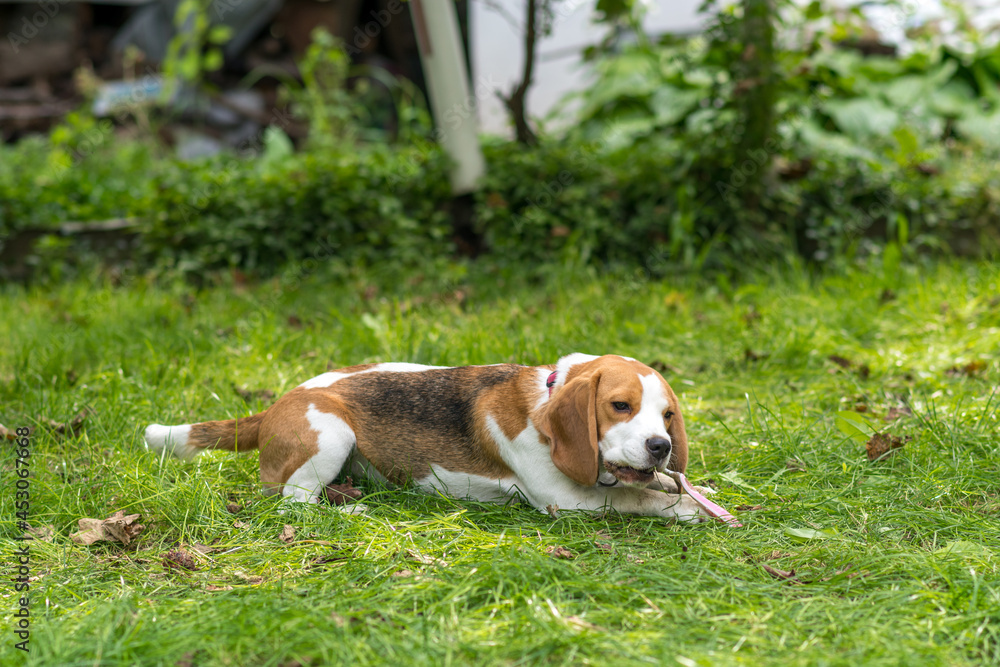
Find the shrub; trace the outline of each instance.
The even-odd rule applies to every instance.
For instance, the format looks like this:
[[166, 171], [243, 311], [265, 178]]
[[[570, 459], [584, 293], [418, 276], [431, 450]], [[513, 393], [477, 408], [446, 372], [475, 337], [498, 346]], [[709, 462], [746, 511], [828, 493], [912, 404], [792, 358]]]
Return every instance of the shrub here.
[[[554, 262], [640, 268], [656, 276], [678, 269], [738, 265], [748, 257], [763, 258], [796, 252], [814, 261], [856, 251], [866, 238], [983, 254], [997, 248], [1000, 213], [1000, 165], [974, 151], [955, 149], [918, 163], [892, 158], [900, 146], [870, 161], [804, 146], [781, 153], [777, 170], [752, 208], [728, 190], [740, 186], [742, 165], [691, 154], [673, 140], [661, 139], [655, 148], [609, 150], [583, 141], [544, 141], [535, 149], [500, 141], [485, 145], [489, 170], [475, 199], [474, 225], [492, 262], [529, 267]], [[343, 151], [317, 150], [251, 159], [229, 155], [186, 163], [170, 158], [155, 159], [152, 150], [127, 142], [93, 152], [51, 181], [50, 158], [37, 142], [24, 142], [4, 152], [15, 157], [0, 172], [1, 234], [66, 221], [135, 216], [143, 220], [139, 256], [144, 266], [154, 264], [190, 272], [232, 267], [267, 275], [289, 262], [309, 260], [406, 268], [454, 256], [447, 160], [437, 148], [370, 145]], [[50, 262], [78, 259], [66, 248], [48, 248]]]
[[195, 163], [174, 163], [158, 177], [150, 214], [153, 222], [145, 238], [145, 250], [152, 256], [185, 269], [232, 267], [268, 273], [293, 260], [334, 258], [349, 263], [388, 262], [403, 265], [417, 264], [424, 258], [451, 255], [453, 249], [446, 207], [449, 196], [447, 162], [439, 150], [372, 145], [340, 152], [303, 152], [275, 160], [251, 161], [228, 156]]
[[23, 140], [15, 146], [0, 146], [0, 238], [27, 227], [52, 227], [66, 221], [85, 221], [145, 215], [151, 206], [152, 182], [160, 164], [151, 145], [136, 141], [116, 141], [111, 123], [102, 123], [72, 113], [66, 126], [57, 128], [49, 140], [34, 137]]

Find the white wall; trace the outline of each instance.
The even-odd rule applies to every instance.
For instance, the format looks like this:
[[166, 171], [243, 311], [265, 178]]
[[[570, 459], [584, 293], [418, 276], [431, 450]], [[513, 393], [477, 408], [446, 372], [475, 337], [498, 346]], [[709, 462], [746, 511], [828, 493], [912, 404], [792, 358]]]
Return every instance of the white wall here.
[[[520, 32], [523, 24], [525, 0], [470, 0], [470, 13], [473, 71], [481, 128], [485, 133], [511, 135], [507, 113], [494, 91], [500, 89], [507, 95], [520, 80], [523, 63], [523, 38]], [[556, 18], [552, 34], [539, 43], [533, 86], [529, 93], [528, 106], [529, 116], [536, 117], [545, 116], [568, 91], [582, 89], [587, 81], [587, 74], [581, 63], [580, 53], [585, 46], [601, 42], [607, 28], [593, 23], [594, 0], [560, 0], [556, 5]], [[702, 0], [651, 0], [645, 23], [646, 30], [655, 33], [667, 31], [688, 31], [697, 29], [701, 22], [696, 10]], [[490, 4], [502, 6], [504, 15], [492, 8]], [[506, 20], [504, 14], [509, 15], [512, 21]]]
[[[519, 82], [523, 65], [523, 43], [522, 30], [525, 0], [470, 0], [470, 14], [474, 86], [482, 132], [511, 136], [507, 113], [494, 92], [499, 89], [506, 94]], [[593, 23], [594, 0], [559, 0], [556, 4], [557, 14], [553, 34], [540, 42], [536, 64], [534, 85], [529, 93], [528, 110], [531, 117], [544, 117], [567, 92], [581, 89], [587, 84], [587, 73], [581, 62], [580, 53], [585, 46], [600, 42], [607, 28]], [[902, 0], [901, 7], [869, 7], [864, 11], [886, 41], [899, 43], [903, 40], [903, 30], [942, 17], [942, 0]], [[647, 33], [687, 32], [699, 29], [705, 19], [696, 12], [702, 0], [646, 0], [649, 7], [645, 22]], [[981, 30], [1000, 21], [1000, 0], [961, 0]], [[856, 5], [859, 0], [833, 0], [838, 5]], [[941, 26], [945, 33], [952, 27], [946, 24]], [[490, 6], [503, 7], [503, 14]]]

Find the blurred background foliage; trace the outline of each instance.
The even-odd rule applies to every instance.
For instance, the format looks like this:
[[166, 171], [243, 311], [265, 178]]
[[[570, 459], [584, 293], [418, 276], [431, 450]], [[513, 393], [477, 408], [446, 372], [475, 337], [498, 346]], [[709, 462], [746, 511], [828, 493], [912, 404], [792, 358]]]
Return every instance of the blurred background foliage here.
[[[547, 119], [535, 119], [537, 142], [532, 146], [500, 138], [483, 138], [489, 168], [475, 199], [469, 235], [456, 234], [447, 159], [435, 143], [427, 104], [412, 84], [380, 73], [353, 71], [336, 40], [320, 31], [301, 66], [302, 78], [285, 86], [293, 118], [272, 124], [247, 150], [182, 161], [158, 142], [155, 117], [125, 132], [81, 109], [50, 134], [0, 147], [0, 239], [70, 221], [135, 219], [139, 233], [128, 262], [191, 273], [228, 268], [265, 275], [307, 258], [402, 268], [453, 262], [465, 255], [507, 266], [535, 266], [551, 262], [638, 268], [654, 276], [680, 269], [737, 269], [744, 261], [797, 256], [816, 263], [859, 253], [994, 253], [1000, 234], [1000, 49], [959, 19], [957, 39], [943, 40], [934, 32], [915, 33], [905, 54], [866, 53], [862, 12], [775, 0], [749, 0], [721, 7], [706, 2], [709, 27], [702, 35], [653, 39], [635, 32], [638, 3], [603, 0], [597, 5], [615, 38], [587, 53], [593, 82]], [[84, 261], [67, 243], [55, 236], [35, 245], [30, 261], [41, 276], [60, 277]], [[308, 140], [293, 142], [286, 131], [296, 121], [309, 127]]]

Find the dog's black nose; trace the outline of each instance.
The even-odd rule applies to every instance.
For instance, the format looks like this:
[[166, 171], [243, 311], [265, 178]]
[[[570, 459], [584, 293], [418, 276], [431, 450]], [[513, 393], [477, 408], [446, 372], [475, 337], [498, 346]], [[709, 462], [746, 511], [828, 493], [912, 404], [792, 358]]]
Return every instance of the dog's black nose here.
[[645, 441], [646, 448], [653, 457], [658, 460], [664, 459], [671, 452], [671, 442], [665, 438], [659, 437], [651, 437]]

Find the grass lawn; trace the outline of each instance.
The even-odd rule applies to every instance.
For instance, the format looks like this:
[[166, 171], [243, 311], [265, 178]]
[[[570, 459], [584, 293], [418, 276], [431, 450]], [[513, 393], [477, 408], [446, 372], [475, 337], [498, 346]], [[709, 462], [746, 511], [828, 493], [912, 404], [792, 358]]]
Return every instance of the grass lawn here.
[[[905, 266], [887, 277], [878, 265], [810, 278], [801, 272], [762, 274], [741, 284], [690, 278], [659, 282], [565, 272], [537, 285], [470, 276], [448, 286], [428, 279], [379, 288], [363, 275], [327, 280], [289, 276], [252, 287], [85, 283], [29, 291], [8, 287], [0, 293], [0, 421], [9, 428], [33, 425], [30, 523], [54, 526], [54, 539], [31, 541], [31, 653], [13, 648], [14, 584], [2, 583], [0, 665], [470, 665], [504, 664], [827, 665], [979, 665], [1000, 663], [1000, 420], [1000, 267], [984, 264]], [[563, 513], [556, 521], [524, 505], [490, 506], [363, 484], [369, 513], [349, 516], [328, 506], [282, 509], [257, 487], [256, 454], [210, 453], [193, 462], [162, 460], [143, 450], [144, 425], [230, 418], [263, 409], [279, 394], [332, 366], [387, 360], [453, 365], [502, 362], [547, 363], [570, 351], [613, 352], [667, 365], [664, 374], [681, 397], [693, 450], [689, 478], [718, 488], [715, 500], [739, 516], [745, 527], [673, 525], [654, 518]], [[145, 529], [129, 546], [104, 542], [82, 547], [68, 539], [81, 517], [106, 518], [117, 510], [138, 514]], [[839, 429], [837, 412], [848, 411], [907, 441], [885, 460], [869, 462], [863, 440]], [[16, 549], [14, 446], [2, 453], [0, 528], [5, 555]], [[65, 422], [86, 406], [93, 410], [77, 433], [57, 434], [43, 420]], [[194, 570], [165, 565], [165, 554], [179, 548], [191, 555]], [[292, 542], [280, 539], [285, 524], [295, 527]], [[572, 559], [548, 553], [555, 546], [570, 550]]]

